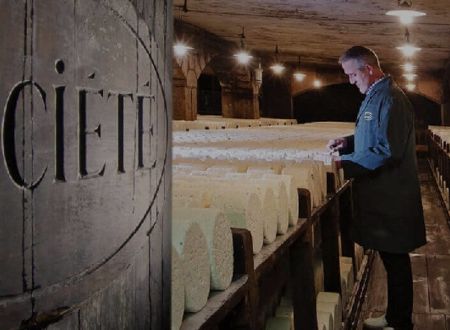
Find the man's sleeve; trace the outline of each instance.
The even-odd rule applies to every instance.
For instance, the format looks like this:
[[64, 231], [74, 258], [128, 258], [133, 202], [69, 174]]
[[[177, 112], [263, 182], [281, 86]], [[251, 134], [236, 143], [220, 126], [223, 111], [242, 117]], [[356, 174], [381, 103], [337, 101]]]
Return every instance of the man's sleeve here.
[[354, 135], [344, 137], [345, 141], [346, 141], [345, 146], [345, 147], [339, 150], [339, 154], [342, 155], [350, 154], [350, 153], [354, 152]]
[[378, 126], [374, 134], [376, 134], [376, 142], [374, 146], [365, 149], [361, 151], [342, 156], [342, 166], [347, 176], [352, 177], [363, 175], [367, 172], [375, 170], [389, 162], [394, 163], [400, 161], [403, 157], [406, 146], [411, 129], [412, 123], [412, 112], [408, 110], [407, 100], [391, 98], [385, 100], [379, 114], [380, 117]]

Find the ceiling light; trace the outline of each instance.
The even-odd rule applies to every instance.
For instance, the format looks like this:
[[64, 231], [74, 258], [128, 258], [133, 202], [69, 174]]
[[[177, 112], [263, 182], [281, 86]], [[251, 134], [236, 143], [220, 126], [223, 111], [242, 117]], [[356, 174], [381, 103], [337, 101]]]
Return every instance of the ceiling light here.
[[279, 62], [279, 54], [278, 45], [276, 45], [275, 52], [275, 63], [271, 66], [270, 67], [273, 72], [278, 75], [284, 72], [285, 68], [285, 66]]
[[386, 15], [395, 16], [399, 17], [401, 23], [405, 25], [407, 25], [411, 24], [414, 18], [423, 16], [427, 15], [423, 12], [412, 10], [412, 0], [398, 0], [398, 3], [399, 9], [386, 12]]
[[405, 79], [409, 81], [413, 81], [417, 76], [417, 74], [411, 73], [406, 73], [401, 76], [405, 77]]
[[404, 67], [403, 68], [405, 72], [410, 72], [414, 71], [415, 67], [412, 63], [406, 62], [408, 63], [406, 63], [400, 66]]
[[186, 55], [190, 50], [193, 50], [193, 48], [181, 42], [177, 42], [173, 47], [174, 52], [175, 56], [180, 57], [182, 57]]
[[247, 64], [248, 64], [253, 57], [253, 56], [249, 54], [250, 53], [246, 51], [245, 42], [245, 38], [244, 27], [242, 28], [242, 32], [240, 35], [240, 49], [236, 54], [232, 55], [237, 59], [238, 63], [246, 65]]
[[406, 83], [406, 87], [409, 91], [413, 91], [415, 89], [416, 85], [413, 83], [408, 83], [407, 85]]
[[414, 16], [415, 17], [425, 16], [426, 14], [422, 12], [411, 10], [392, 10], [387, 12], [386, 11], [386, 15], [395, 16], [399, 17], [401, 23], [405, 25], [411, 24], [413, 20]]
[[410, 36], [408, 28], [405, 28], [405, 34], [406, 44], [400, 47], [395, 47], [400, 50], [401, 50], [405, 57], [410, 57], [416, 53], [416, 52], [421, 50], [421, 48], [416, 47], [410, 44]]
[[317, 79], [316, 78], [313, 82], [313, 86], [316, 88], [320, 88], [322, 85], [322, 84], [321, 80]]
[[295, 79], [295, 80], [300, 82], [303, 81], [306, 76], [306, 75], [300, 72], [295, 72], [293, 75]]
[[298, 62], [297, 69], [294, 73], [293, 75], [296, 81], [300, 82], [303, 81], [306, 76], [306, 74], [302, 73], [300, 70], [300, 56], [298, 56]]
[[243, 64], [248, 64], [253, 57], [248, 52], [244, 51], [241, 51], [233, 55], [237, 59], [238, 63]]
[[275, 65], [270, 66], [270, 67], [275, 74], [279, 74], [284, 73], [282, 72], [286, 69], [285, 68], [282, 64], [278, 63], [273, 64]]
[[409, 57], [413, 56], [416, 52], [421, 50], [421, 48], [419, 48], [407, 43], [402, 46], [399, 47], [395, 47], [400, 50], [401, 50], [404, 55], [404, 56]]

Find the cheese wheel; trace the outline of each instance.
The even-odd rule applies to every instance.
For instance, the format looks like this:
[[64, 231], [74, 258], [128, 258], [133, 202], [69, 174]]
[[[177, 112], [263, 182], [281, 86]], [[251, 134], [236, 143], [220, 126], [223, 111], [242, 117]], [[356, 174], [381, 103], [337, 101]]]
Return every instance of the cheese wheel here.
[[[251, 197], [252, 191], [246, 188], [242, 189], [241, 184], [237, 184], [236, 181], [230, 182], [230, 180], [225, 178], [218, 178], [206, 176], [175, 176], [173, 182], [176, 187], [190, 187], [197, 190], [201, 195], [201, 192], [208, 191], [209, 201], [210, 206], [221, 209], [224, 213], [225, 217], [229, 220], [231, 226], [241, 228], [245, 228], [249, 230], [252, 236], [253, 244], [253, 252], [256, 253], [261, 250], [263, 243], [263, 237], [264, 217], [262, 213], [265, 209], [261, 207], [261, 202], [258, 195]], [[275, 228], [275, 236], [276, 234], [276, 226]]]
[[316, 313], [317, 315], [317, 319], [318, 327], [319, 329], [332, 330], [334, 329], [334, 325], [332, 315], [330, 312], [318, 311], [317, 309]]
[[314, 179], [313, 172], [311, 168], [300, 167], [294, 166], [287, 166], [282, 170], [282, 174], [292, 176], [294, 185], [295, 185], [296, 189], [303, 188], [301, 189], [306, 189], [310, 192], [311, 198], [311, 211], [313, 207], [319, 206], [317, 194], [317, 188], [315, 184]]
[[208, 254], [207, 242], [199, 224], [187, 221], [184, 217], [177, 217], [173, 212], [172, 217], [172, 244], [180, 256], [182, 260], [184, 275], [184, 283], [189, 283], [189, 285], [185, 285], [185, 310], [191, 312], [197, 312], [206, 304], [210, 289], [210, 270]]
[[268, 185], [273, 191], [275, 196], [276, 206], [277, 230], [277, 234], [286, 234], [289, 224], [289, 200], [287, 191], [285, 183], [281, 179], [277, 178], [269, 177], [262, 177], [260, 173], [255, 172], [253, 173], [248, 173], [249, 178], [254, 179], [259, 183]]
[[283, 181], [286, 187], [287, 192], [288, 196], [289, 206], [289, 225], [293, 226], [293, 225], [297, 224], [299, 216], [299, 208], [297, 188], [295, 187], [294, 180], [293, 176], [289, 175], [277, 174], [263, 174], [263, 178], [273, 179], [277, 179]]
[[232, 227], [245, 228], [249, 230], [252, 236], [253, 250], [254, 253], [258, 253], [261, 249], [263, 244], [263, 228], [261, 203], [258, 195], [247, 190], [237, 190], [229, 187], [225, 188], [221, 187], [223, 189], [211, 190], [211, 206], [221, 209]]
[[276, 197], [270, 184], [262, 182], [258, 179], [250, 178], [248, 174], [244, 173], [228, 173], [225, 177], [235, 183], [239, 183], [239, 190], [253, 192], [257, 194], [262, 202], [261, 207], [262, 213], [261, 218], [263, 221], [263, 228], [264, 244], [271, 244], [276, 238], [278, 225], [277, 204]]
[[342, 304], [340, 294], [333, 292], [319, 292], [317, 299], [317, 309], [320, 310], [333, 312], [333, 316], [334, 324], [336, 329], [340, 329], [342, 320]]
[[179, 219], [185, 219], [181, 221], [196, 223], [199, 224], [202, 231], [206, 239], [208, 256], [210, 268], [210, 281], [211, 289], [216, 290], [224, 290], [230, 285], [233, 273], [233, 242], [229, 223], [220, 209], [179, 208], [173, 208], [173, 217]]

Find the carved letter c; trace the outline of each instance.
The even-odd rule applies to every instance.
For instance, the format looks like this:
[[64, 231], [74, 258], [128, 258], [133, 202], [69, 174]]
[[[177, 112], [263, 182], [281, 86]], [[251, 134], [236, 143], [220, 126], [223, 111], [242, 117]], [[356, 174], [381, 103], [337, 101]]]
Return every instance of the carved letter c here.
[[3, 122], [2, 125], [2, 132], [3, 130], [2, 139], [3, 153], [8, 173], [12, 180], [18, 187], [32, 190], [41, 182], [44, 177], [47, 170], [47, 166], [42, 172], [40, 176], [34, 181], [30, 183], [26, 183], [19, 170], [17, 162], [15, 140], [15, 114], [18, 100], [21, 92], [27, 85], [31, 85], [35, 87], [39, 93], [43, 102], [44, 107], [44, 111], [47, 111], [46, 100], [46, 93], [40, 85], [31, 80], [26, 80], [18, 83], [14, 86], [9, 95], [5, 105]]

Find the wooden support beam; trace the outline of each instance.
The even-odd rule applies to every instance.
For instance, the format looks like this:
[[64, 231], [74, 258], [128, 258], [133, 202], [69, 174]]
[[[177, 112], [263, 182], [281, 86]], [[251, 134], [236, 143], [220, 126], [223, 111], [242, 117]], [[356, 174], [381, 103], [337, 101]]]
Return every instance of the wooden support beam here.
[[312, 233], [310, 228], [305, 234], [302, 239], [295, 242], [292, 247], [290, 253], [291, 281], [293, 293], [294, 322], [296, 329], [317, 329], [316, 306], [316, 297], [314, 285], [313, 260], [312, 243], [311, 245]]

